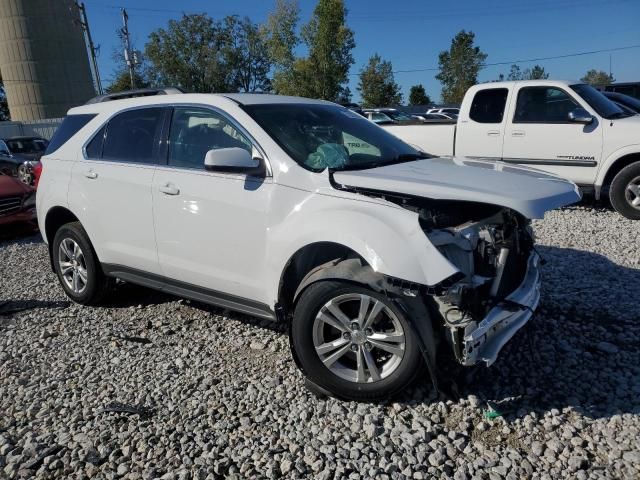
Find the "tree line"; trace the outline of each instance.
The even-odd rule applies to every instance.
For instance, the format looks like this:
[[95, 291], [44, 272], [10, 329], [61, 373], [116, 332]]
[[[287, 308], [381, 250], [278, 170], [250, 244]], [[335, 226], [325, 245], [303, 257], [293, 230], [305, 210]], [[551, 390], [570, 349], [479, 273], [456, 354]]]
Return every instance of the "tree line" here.
[[[178, 86], [193, 92], [266, 92], [315, 98], [344, 103], [351, 101], [352, 93], [348, 87], [349, 73], [354, 63], [352, 52], [355, 46], [355, 34], [347, 24], [347, 11], [343, 0], [318, 0], [310, 20], [300, 26], [300, 11], [296, 0], [277, 0], [265, 23], [257, 24], [247, 17], [231, 16], [216, 20], [206, 14], [184, 14], [179, 20], [170, 20], [167, 25], [152, 32], [143, 48], [143, 60], [134, 71], [135, 87]], [[441, 96], [443, 103], [460, 103], [467, 89], [478, 82], [478, 76], [489, 56], [476, 45], [474, 32], [462, 30], [452, 39], [450, 48], [439, 53], [437, 78], [442, 85]], [[392, 106], [404, 103], [401, 87], [395, 80], [392, 63], [375, 52], [358, 73], [357, 89], [364, 107]], [[129, 71], [119, 47], [112, 55], [118, 66], [113, 80], [106, 90], [110, 93], [129, 89], [131, 85]], [[506, 76], [502, 73], [497, 80], [547, 79], [549, 74], [540, 64], [523, 70], [514, 63]], [[422, 84], [411, 86], [407, 102], [411, 105], [426, 105], [432, 101]], [[606, 84], [615, 81], [611, 74], [590, 69], [581, 80], [593, 84]], [[6, 97], [0, 76], [0, 121], [9, 119]]]

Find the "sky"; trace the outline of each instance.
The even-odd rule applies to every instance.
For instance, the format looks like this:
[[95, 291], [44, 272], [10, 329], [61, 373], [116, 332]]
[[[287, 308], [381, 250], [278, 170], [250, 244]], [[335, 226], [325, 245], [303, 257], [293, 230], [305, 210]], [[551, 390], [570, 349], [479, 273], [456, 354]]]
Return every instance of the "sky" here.
[[[522, 70], [540, 63], [553, 79], [579, 79], [590, 69], [611, 70], [617, 81], [640, 81], [640, 0], [468, 0], [446, 1], [411, 0], [346, 0], [348, 12], [347, 23], [354, 31], [356, 46], [353, 52], [355, 62], [351, 69], [349, 86], [356, 102], [360, 99], [357, 91], [358, 73], [375, 52], [392, 63], [396, 81], [401, 87], [406, 101], [411, 85], [422, 83], [433, 100], [439, 100], [441, 85], [436, 79], [439, 52], [448, 49], [452, 38], [462, 29], [476, 33], [476, 43], [488, 56], [486, 63], [507, 63], [487, 66], [479, 75], [479, 82], [497, 79], [501, 73], [508, 75], [510, 64], [520, 60], [541, 59], [536, 61], [517, 62]], [[254, 22], [263, 23], [274, 6], [274, 0], [125, 0], [84, 0], [94, 42], [100, 46], [99, 67], [104, 86], [113, 78], [116, 64], [112, 57], [115, 49], [120, 46], [115, 31], [122, 26], [120, 8], [126, 8], [129, 16], [129, 29], [136, 47], [142, 51], [150, 32], [166, 26], [169, 19], [179, 19], [183, 13], [206, 13], [216, 19], [229, 15], [249, 16]], [[308, 0], [299, 0], [302, 24], [309, 20], [316, 2]], [[547, 58], [595, 51], [601, 52], [554, 59]]]

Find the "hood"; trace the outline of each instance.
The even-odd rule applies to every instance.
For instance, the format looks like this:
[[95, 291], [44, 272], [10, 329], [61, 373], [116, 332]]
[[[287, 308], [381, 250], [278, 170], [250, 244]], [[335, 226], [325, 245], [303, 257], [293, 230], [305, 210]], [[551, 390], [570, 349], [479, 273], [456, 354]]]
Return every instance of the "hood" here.
[[363, 170], [334, 172], [334, 181], [346, 187], [352, 187], [385, 192], [391, 192], [438, 200], [453, 200], [492, 204], [510, 208], [529, 218], [543, 218], [544, 212], [577, 202], [581, 197], [578, 188], [574, 183], [538, 170], [499, 162], [464, 158], [433, 158]]
[[0, 174], [0, 199], [8, 197], [22, 196], [27, 193], [33, 191], [33, 188], [23, 183], [16, 178], [5, 175]]

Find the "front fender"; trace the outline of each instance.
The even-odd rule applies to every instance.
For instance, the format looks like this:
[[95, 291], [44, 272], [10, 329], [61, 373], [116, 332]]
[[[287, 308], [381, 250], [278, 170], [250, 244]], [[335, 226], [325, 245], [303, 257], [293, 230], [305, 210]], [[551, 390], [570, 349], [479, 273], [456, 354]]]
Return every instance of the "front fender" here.
[[346, 198], [285, 188], [280, 191], [273, 200], [283, 207], [271, 209], [276, 212], [283, 212], [280, 218], [271, 219], [269, 232], [267, 270], [269, 298], [276, 299], [282, 271], [297, 251], [310, 244], [321, 242], [337, 243], [351, 249], [363, 258], [375, 272], [423, 285], [432, 286], [459, 272], [429, 241], [420, 226], [417, 214], [387, 202], [371, 201], [364, 197]]
[[616, 150], [608, 155], [600, 165], [596, 177], [595, 185], [598, 189], [603, 186], [607, 173], [614, 163], [621, 158], [631, 154], [636, 154], [640, 153], [640, 144], [631, 144]]

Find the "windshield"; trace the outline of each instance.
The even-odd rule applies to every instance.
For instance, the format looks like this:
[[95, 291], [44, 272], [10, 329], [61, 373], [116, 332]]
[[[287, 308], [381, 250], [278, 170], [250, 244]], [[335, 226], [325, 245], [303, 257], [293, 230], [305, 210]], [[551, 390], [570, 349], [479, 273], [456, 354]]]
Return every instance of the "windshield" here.
[[617, 105], [597, 90], [591, 86], [586, 84], [577, 84], [570, 87], [591, 106], [598, 114], [607, 119], [623, 118], [628, 116], [630, 116]]
[[384, 113], [388, 116], [397, 121], [408, 121], [415, 120], [410, 116], [405, 114], [397, 111], [385, 111]]
[[20, 139], [12, 139], [6, 140], [7, 145], [12, 153], [24, 154], [35, 153], [40, 153], [44, 152], [47, 146], [47, 141], [43, 139], [37, 138], [22, 138]]
[[361, 169], [431, 157], [413, 148], [361, 116], [340, 106], [316, 104], [260, 104], [244, 106], [245, 111], [301, 166], [312, 171], [321, 171], [327, 168], [338, 170]]

